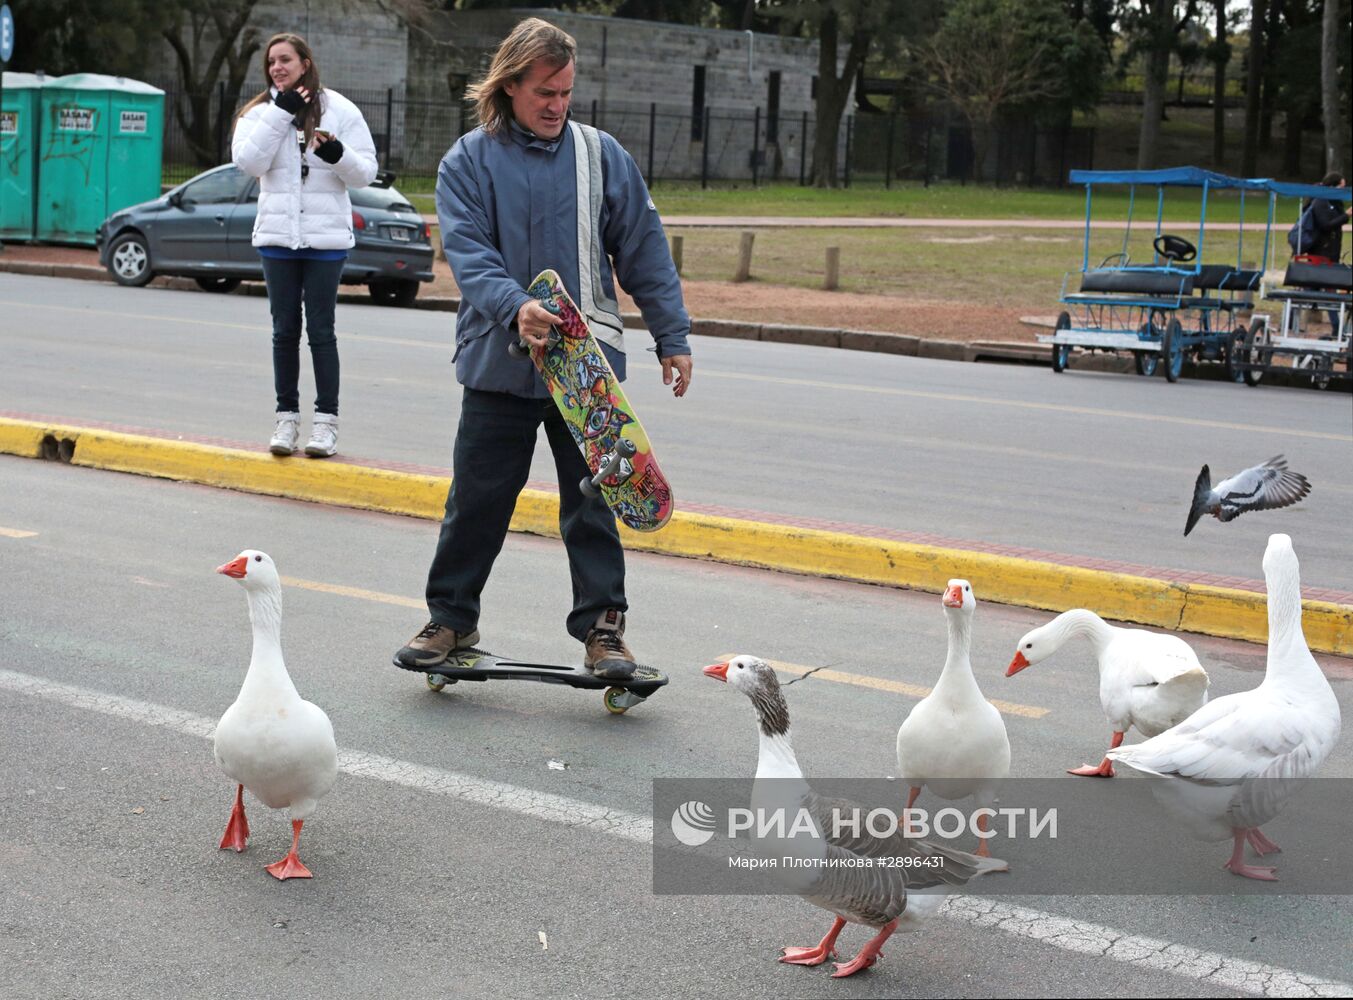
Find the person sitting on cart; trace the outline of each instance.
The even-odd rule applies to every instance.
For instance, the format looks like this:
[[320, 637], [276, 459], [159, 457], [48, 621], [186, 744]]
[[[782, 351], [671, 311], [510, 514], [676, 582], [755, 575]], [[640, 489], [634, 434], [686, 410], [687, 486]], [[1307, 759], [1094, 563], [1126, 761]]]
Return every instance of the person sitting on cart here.
[[[1303, 206], [1302, 215], [1289, 238], [1296, 254], [1312, 259], [1311, 263], [1338, 263], [1342, 255], [1342, 228], [1351, 218], [1343, 203], [1327, 199], [1311, 198]], [[1336, 188], [1347, 187], [1347, 180], [1338, 172], [1330, 172], [1321, 180], [1321, 186]], [[1339, 315], [1337, 310], [1327, 310], [1332, 332], [1338, 333]]]

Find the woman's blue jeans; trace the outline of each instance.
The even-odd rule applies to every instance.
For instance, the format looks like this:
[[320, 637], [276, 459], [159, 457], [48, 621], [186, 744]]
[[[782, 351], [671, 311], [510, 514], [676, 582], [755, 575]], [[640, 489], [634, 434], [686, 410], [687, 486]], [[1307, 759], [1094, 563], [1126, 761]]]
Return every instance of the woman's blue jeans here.
[[338, 415], [340, 367], [335, 332], [335, 313], [338, 287], [345, 261], [298, 258], [278, 258], [261, 257], [273, 322], [273, 369], [278, 412], [299, 412], [300, 339], [302, 326], [302, 306], [316, 385], [315, 411]]

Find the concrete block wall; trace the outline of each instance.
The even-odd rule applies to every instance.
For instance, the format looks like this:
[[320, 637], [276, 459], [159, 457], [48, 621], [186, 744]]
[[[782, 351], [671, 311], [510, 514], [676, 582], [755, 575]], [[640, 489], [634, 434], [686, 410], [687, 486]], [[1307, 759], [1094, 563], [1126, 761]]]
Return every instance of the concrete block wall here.
[[[699, 177], [703, 155], [711, 178], [750, 178], [756, 108], [761, 108], [761, 123], [755, 146], [762, 151], [761, 178], [777, 175], [796, 180], [804, 141], [803, 112], [809, 113], [811, 143], [812, 93], [819, 58], [816, 41], [614, 18], [543, 9], [453, 11], [438, 15], [430, 32], [410, 35], [409, 100], [457, 100], [459, 87], [483, 74], [497, 45], [522, 18], [540, 16], [574, 36], [579, 48], [573, 111], [580, 120], [591, 121], [596, 107], [596, 124], [617, 137], [647, 173], [651, 105], [656, 105], [652, 165], [660, 178]], [[711, 115], [710, 134], [704, 143], [692, 137], [694, 66], [705, 65], [705, 104]], [[765, 139], [770, 73], [780, 72], [779, 140], [768, 148]]]

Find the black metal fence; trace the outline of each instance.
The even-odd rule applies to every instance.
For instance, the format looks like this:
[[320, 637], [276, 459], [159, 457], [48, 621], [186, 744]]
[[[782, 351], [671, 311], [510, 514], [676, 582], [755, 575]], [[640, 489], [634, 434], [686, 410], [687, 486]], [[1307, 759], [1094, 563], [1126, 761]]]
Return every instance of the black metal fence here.
[[[837, 176], [843, 183], [952, 180], [1021, 185], [1060, 185], [1070, 169], [1093, 166], [1094, 129], [1080, 127], [1044, 128], [1027, 121], [1005, 121], [994, 129], [982, 169], [978, 172], [970, 131], [962, 120], [938, 108], [915, 113], [849, 114], [841, 121], [837, 143]], [[574, 103], [575, 117], [613, 134], [632, 155], [647, 181], [722, 182], [811, 184], [817, 123], [807, 111], [768, 118], [761, 107], [749, 112], [707, 108], [698, 116], [651, 103], [593, 102]], [[431, 188], [441, 159], [454, 140], [474, 125], [473, 110], [453, 102], [411, 101], [395, 90], [367, 91], [336, 87], [361, 109], [371, 130], [383, 169], [394, 170], [405, 188]], [[174, 184], [209, 166], [229, 160], [234, 107], [221, 109], [227, 102], [225, 87], [193, 99], [171, 83], [166, 86], [164, 180]], [[195, 149], [178, 116], [192, 106], [210, 121]]]

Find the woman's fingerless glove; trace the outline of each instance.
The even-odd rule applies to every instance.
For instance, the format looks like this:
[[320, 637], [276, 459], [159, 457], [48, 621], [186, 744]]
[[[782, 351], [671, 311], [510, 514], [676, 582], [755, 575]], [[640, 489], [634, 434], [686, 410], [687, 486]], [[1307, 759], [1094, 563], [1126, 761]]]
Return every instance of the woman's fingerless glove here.
[[343, 155], [344, 148], [340, 140], [335, 137], [331, 137], [314, 148], [315, 155], [331, 165], [336, 164]]
[[279, 91], [273, 100], [276, 105], [289, 113], [296, 115], [304, 110], [307, 102], [296, 90], [290, 91]]

